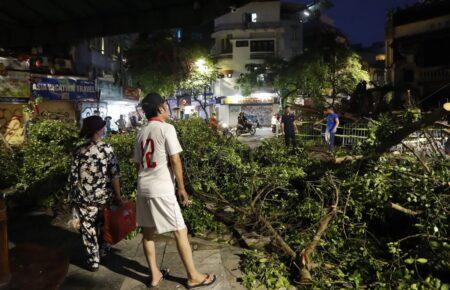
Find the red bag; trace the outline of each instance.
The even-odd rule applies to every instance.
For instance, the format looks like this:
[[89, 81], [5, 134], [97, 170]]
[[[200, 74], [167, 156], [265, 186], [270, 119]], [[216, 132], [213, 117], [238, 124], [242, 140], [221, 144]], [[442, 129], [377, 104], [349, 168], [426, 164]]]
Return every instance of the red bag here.
[[136, 215], [135, 204], [131, 201], [129, 201], [124, 203], [122, 207], [114, 208], [105, 208], [103, 212], [104, 217], [103, 234], [104, 239], [108, 244], [113, 245], [119, 242], [124, 239], [127, 235], [136, 229]]

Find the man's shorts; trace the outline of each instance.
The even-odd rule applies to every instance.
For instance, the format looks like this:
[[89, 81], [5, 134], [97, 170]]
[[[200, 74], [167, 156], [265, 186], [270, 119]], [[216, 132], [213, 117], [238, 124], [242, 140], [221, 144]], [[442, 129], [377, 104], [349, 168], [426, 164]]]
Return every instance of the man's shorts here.
[[156, 233], [160, 234], [185, 229], [186, 227], [179, 204], [175, 195], [172, 195], [152, 198], [144, 196], [138, 194], [136, 200], [137, 222], [138, 226], [143, 227], [151, 227], [156, 228]]

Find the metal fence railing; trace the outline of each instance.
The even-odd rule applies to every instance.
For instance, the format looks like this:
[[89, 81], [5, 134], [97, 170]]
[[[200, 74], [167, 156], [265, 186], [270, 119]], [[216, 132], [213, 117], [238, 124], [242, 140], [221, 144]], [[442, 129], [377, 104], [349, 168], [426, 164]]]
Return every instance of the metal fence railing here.
[[[437, 149], [443, 149], [447, 138], [442, 128], [429, 128], [414, 133], [404, 140], [405, 143], [410, 145], [415, 148], [426, 151], [434, 149], [429, 147], [434, 147]], [[345, 146], [352, 146], [369, 137], [369, 126], [367, 122], [356, 122], [354, 123], [348, 123], [340, 125], [335, 136], [336, 136], [336, 145]], [[296, 123], [299, 137], [306, 140], [319, 140], [324, 138], [326, 128], [326, 124], [316, 124], [310, 121], [304, 121]], [[406, 149], [400, 145], [394, 149], [402, 151]]]

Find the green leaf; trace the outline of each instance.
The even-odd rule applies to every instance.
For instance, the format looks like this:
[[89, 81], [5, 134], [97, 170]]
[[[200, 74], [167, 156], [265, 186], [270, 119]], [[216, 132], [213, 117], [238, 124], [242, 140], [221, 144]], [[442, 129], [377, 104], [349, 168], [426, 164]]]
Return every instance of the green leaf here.
[[416, 261], [421, 264], [424, 264], [428, 262], [428, 260], [424, 258], [418, 258]]
[[414, 259], [413, 258], [409, 258], [404, 261], [406, 264], [413, 264], [414, 263]]

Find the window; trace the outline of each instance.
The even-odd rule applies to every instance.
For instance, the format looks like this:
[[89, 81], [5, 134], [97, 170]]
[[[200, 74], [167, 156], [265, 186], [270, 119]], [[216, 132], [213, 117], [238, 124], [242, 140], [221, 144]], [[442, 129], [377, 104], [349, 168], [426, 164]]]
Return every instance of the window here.
[[250, 51], [253, 52], [274, 52], [275, 47], [274, 46], [274, 40], [259, 40], [257, 41], [251, 41], [250, 46]]
[[257, 21], [257, 13], [251, 13], [251, 21], [252, 23], [256, 23]]
[[414, 72], [413, 70], [405, 69], [403, 72], [404, 76], [403, 78], [405, 83], [410, 83], [414, 82], [415, 77], [414, 76]]
[[252, 23], [256, 23], [258, 21], [258, 17], [257, 13], [245, 13], [243, 16], [243, 20], [244, 24], [248, 25], [248, 24]]
[[89, 45], [90, 49], [91, 49], [98, 52], [102, 54], [105, 54], [105, 40], [102, 36], [101, 38], [93, 38], [89, 40]]
[[105, 41], [104, 37], [101, 37], [101, 48], [100, 50], [101, 54], [105, 54]]
[[248, 47], [249, 45], [248, 41], [247, 40], [243, 41], [242, 40], [240, 41], [236, 41], [236, 47]]
[[232, 53], [232, 46], [231, 41], [232, 35], [227, 35], [226, 39], [222, 39], [221, 42], [221, 52], [224, 53]]

